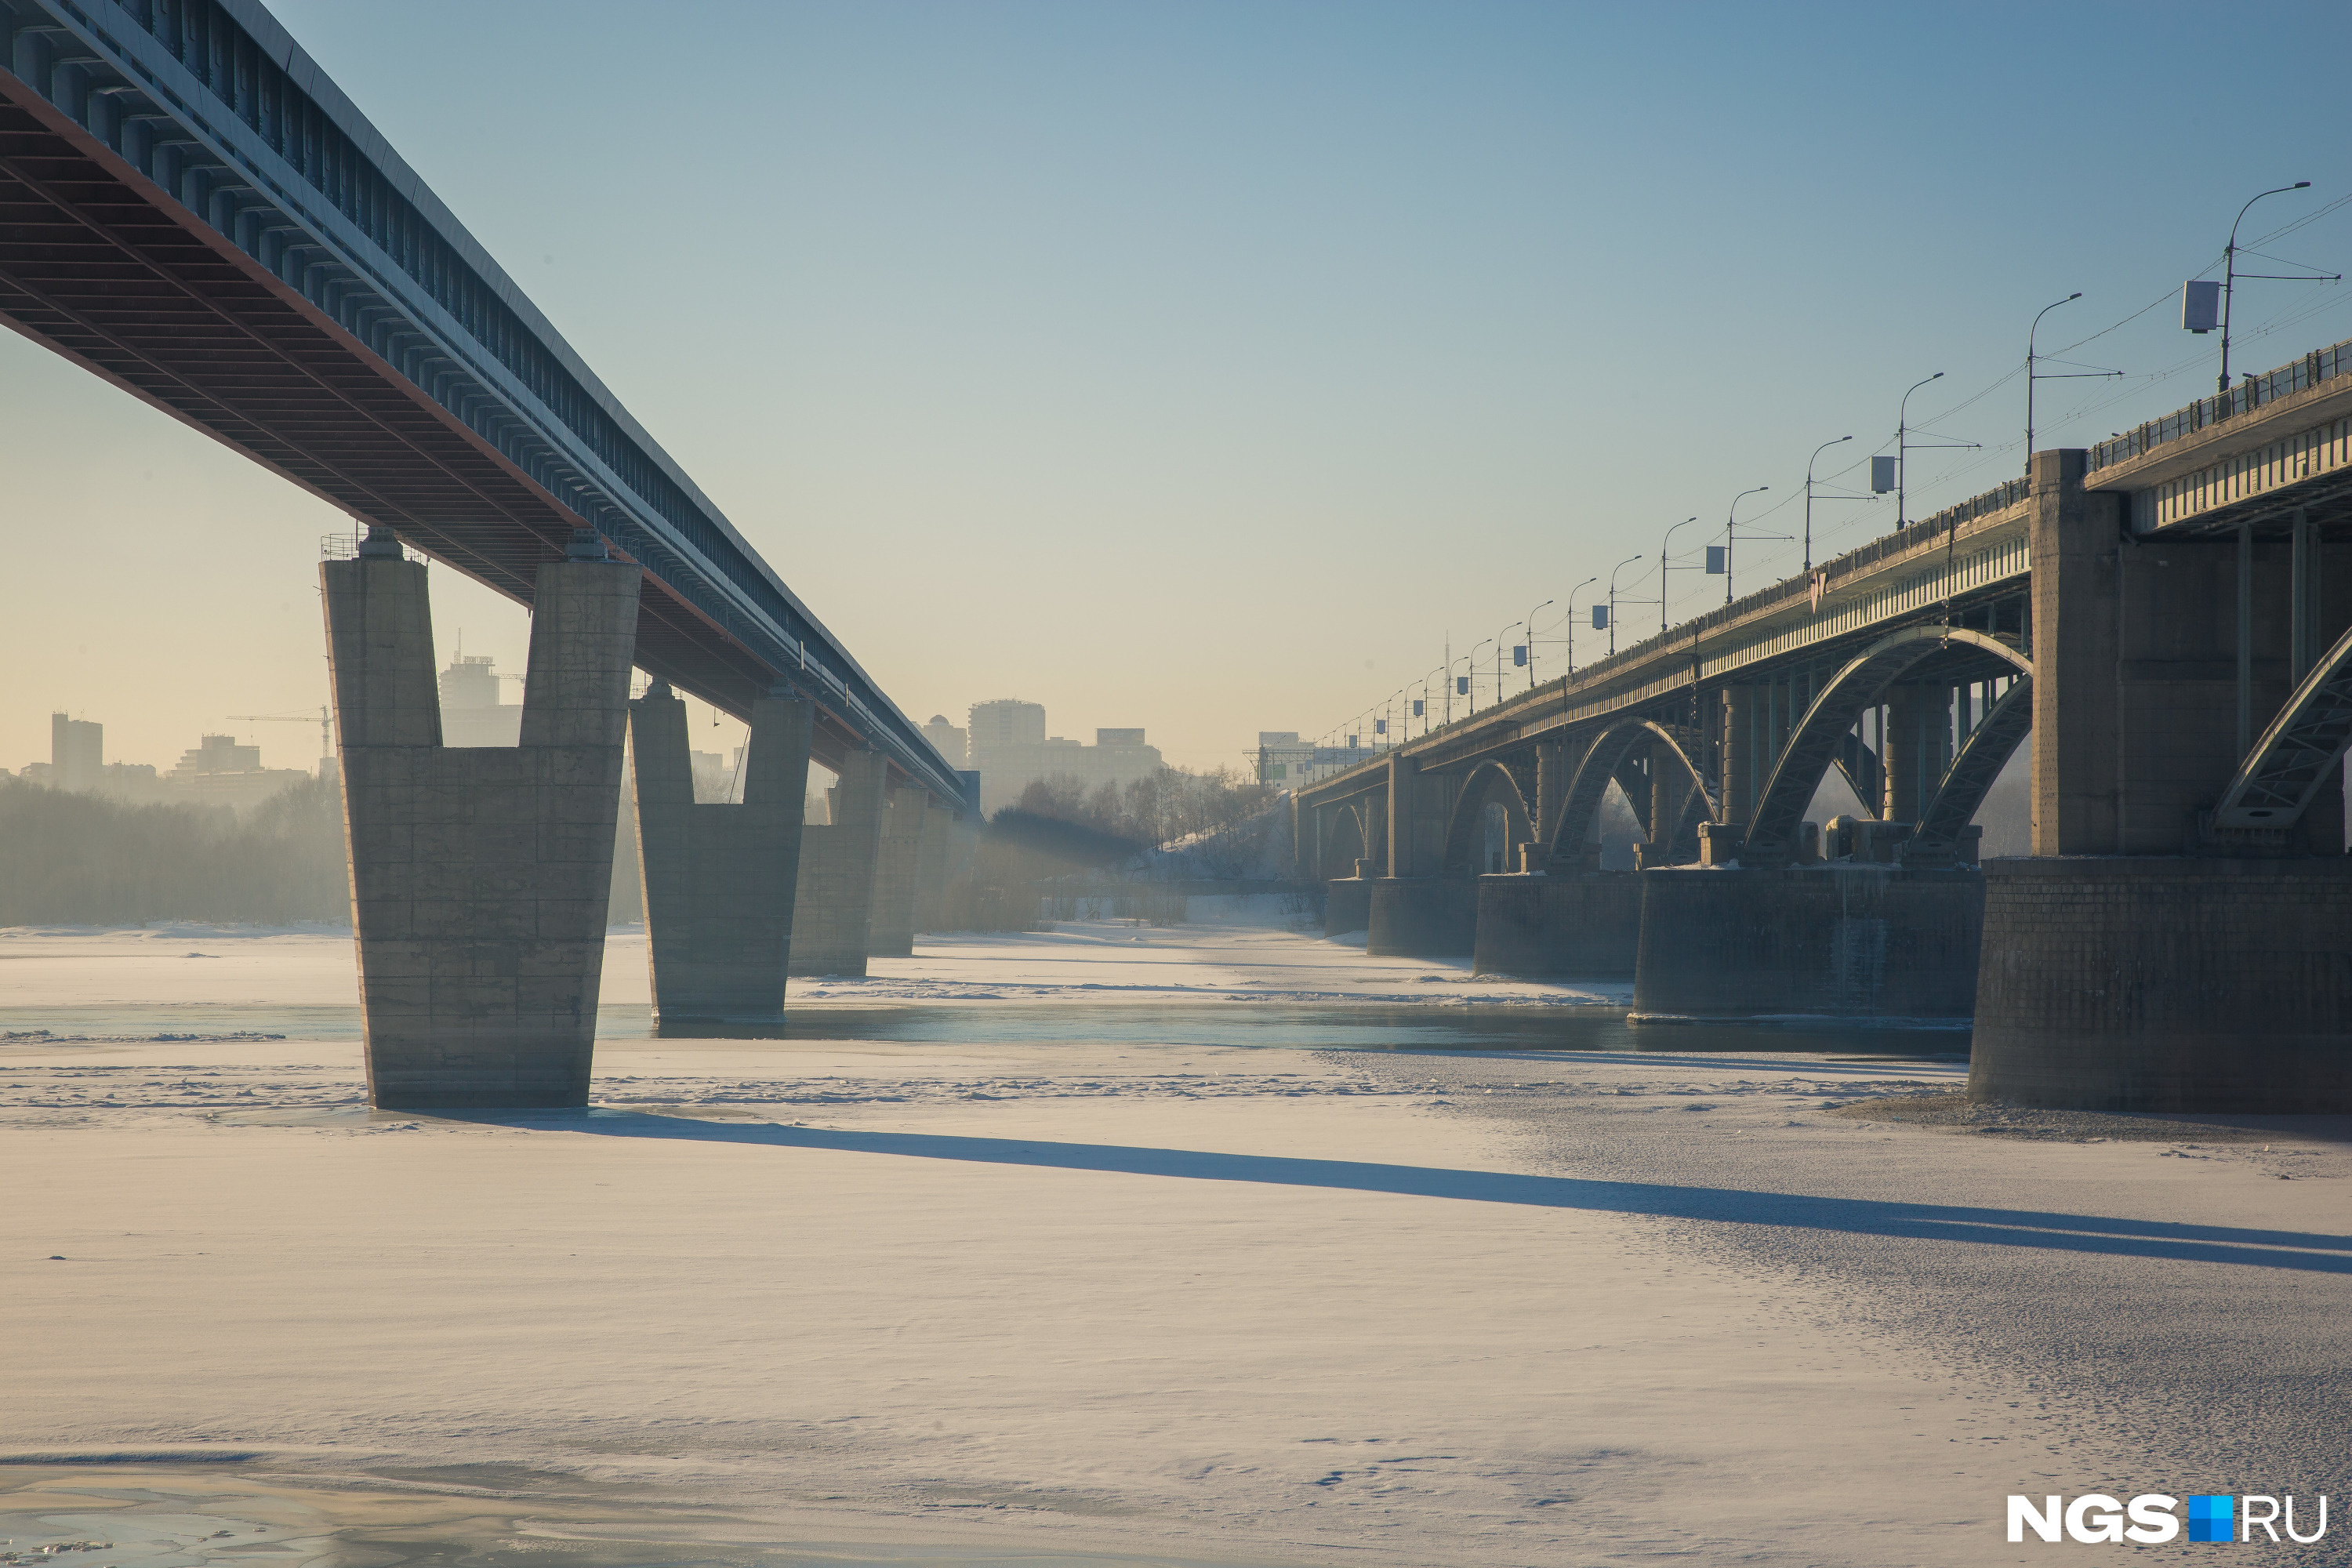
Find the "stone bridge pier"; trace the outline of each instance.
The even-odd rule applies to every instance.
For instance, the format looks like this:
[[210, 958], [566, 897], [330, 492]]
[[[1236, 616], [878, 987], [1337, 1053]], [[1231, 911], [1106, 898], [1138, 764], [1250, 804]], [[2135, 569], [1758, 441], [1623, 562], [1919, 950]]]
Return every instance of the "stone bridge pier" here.
[[2032, 594], [2037, 634], [2033, 856], [1990, 862], [1970, 1090], [1980, 1098], [2115, 1110], [2352, 1111], [2352, 862], [2345, 855], [2342, 760], [2352, 725], [2352, 546], [2326, 542], [2303, 507], [2246, 508], [2201, 533], [2134, 532], [2124, 497], [2085, 491], [2081, 451], [2035, 454]]
[[1475, 951], [1477, 897], [1476, 870], [1454, 861], [1448, 827], [1456, 805], [1465, 794], [1465, 782], [1449, 774], [1423, 771], [1411, 757], [1392, 752], [1387, 762], [1385, 875], [1370, 884], [1367, 949], [1369, 954], [1423, 957], [1471, 956]]
[[320, 571], [337, 719], [371, 1103], [403, 1110], [583, 1106], [589, 1092], [641, 574], [607, 559], [602, 541], [582, 530], [567, 560], [538, 567], [520, 746], [451, 748], [443, 745], [426, 575], [386, 530], [372, 530], [356, 560], [323, 562]]

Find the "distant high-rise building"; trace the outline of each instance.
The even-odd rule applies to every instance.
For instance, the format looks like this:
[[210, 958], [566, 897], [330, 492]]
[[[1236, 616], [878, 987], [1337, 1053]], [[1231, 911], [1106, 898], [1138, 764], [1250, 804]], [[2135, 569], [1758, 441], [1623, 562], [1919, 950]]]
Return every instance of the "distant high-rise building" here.
[[975, 761], [986, 752], [1003, 748], [1040, 745], [1045, 742], [1046, 712], [1042, 705], [1006, 698], [978, 703], [970, 708], [968, 741], [970, 754]]
[[499, 679], [490, 656], [458, 656], [438, 676], [444, 744], [451, 747], [518, 746], [522, 710], [520, 704], [501, 705]]
[[1046, 714], [1043, 706], [1013, 699], [977, 703], [970, 710], [969, 764], [981, 774], [981, 807], [990, 813], [1016, 802], [1029, 784], [1044, 780], [1072, 779], [1090, 791], [1105, 784], [1123, 784], [1149, 776], [1164, 764], [1160, 752], [1147, 743], [1142, 728], [1097, 729], [1096, 745], [1045, 734]]
[[52, 751], [50, 782], [52, 787], [74, 792], [96, 789], [102, 781], [103, 725], [98, 722], [74, 720], [64, 712], [52, 713]]
[[304, 770], [270, 770], [262, 767], [258, 745], [239, 745], [231, 735], [209, 734], [202, 736], [198, 747], [184, 752], [180, 761], [163, 779], [166, 798], [247, 809], [310, 776]]
[[940, 752], [950, 768], [960, 770], [965, 767], [969, 758], [967, 730], [950, 725], [943, 715], [935, 714], [923, 727], [923, 734]]
[[237, 744], [232, 735], [207, 734], [201, 737], [199, 747], [184, 752], [172, 773], [175, 780], [193, 775], [247, 772], [260, 768], [260, 751], [257, 745], [245, 746]]

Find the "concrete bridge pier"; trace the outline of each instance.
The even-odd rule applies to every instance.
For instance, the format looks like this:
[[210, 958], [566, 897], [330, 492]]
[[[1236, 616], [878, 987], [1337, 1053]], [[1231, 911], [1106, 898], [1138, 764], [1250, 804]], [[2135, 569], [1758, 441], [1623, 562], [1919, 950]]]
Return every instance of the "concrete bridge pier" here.
[[860, 750], [848, 754], [828, 795], [828, 824], [804, 826], [795, 886], [794, 918], [787, 967], [789, 976], [864, 976], [866, 968], [886, 801], [887, 764], [881, 753]]
[[2352, 862], [2343, 854], [2342, 720], [2352, 647], [2352, 546], [2323, 546], [2300, 512], [2213, 537], [2133, 537], [2117, 497], [2085, 492], [2081, 451], [2035, 453], [2032, 472], [2035, 817], [2032, 857], [1988, 862], [1988, 904], [1969, 1091], [1974, 1097], [2059, 1107], [2133, 1110], [2304, 1112], [2352, 1111]]
[[740, 804], [695, 803], [685, 703], [659, 683], [630, 706], [630, 731], [636, 787], [636, 823], [655, 1008], [659, 1032], [706, 1034], [716, 1028], [782, 1024], [802, 837], [811, 730], [811, 710], [805, 701], [778, 697], [761, 699], [753, 708]]
[[1974, 869], [1908, 870], [1884, 865], [1835, 865], [1787, 869], [1672, 868], [1642, 871], [1641, 931], [1632, 1022], [1728, 1021], [1786, 1016], [1899, 1019], [1966, 1019], [1975, 1002], [1986, 884]]
[[929, 796], [923, 789], [899, 787], [888, 792], [877, 861], [867, 952], [869, 956], [911, 956]]
[[1557, 870], [1477, 878], [1474, 973], [1535, 978], [1622, 979], [1633, 977], [1638, 946], [1643, 884], [1633, 872]]
[[1324, 928], [1326, 936], [1339, 936], [1369, 931], [1373, 867], [1370, 861], [1358, 860], [1354, 877], [1331, 879], [1326, 882], [1326, 916]]
[[538, 567], [520, 741], [517, 747], [446, 748], [443, 746], [425, 566], [407, 561], [389, 531], [373, 529], [355, 560], [323, 562], [320, 570], [337, 717], [371, 1103], [401, 1110], [583, 1106], [591, 1073], [641, 577], [637, 566], [611, 562], [600, 538], [581, 530], [567, 560]]
[[1473, 957], [1478, 907], [1476, 876], [1470, 873], [1446, 874], [1447, 826], [1459, 783], [1443, 775], [1423, 774], [1411, 758], [1394, 754], [1390, 757], [1387, 799], [1387, 875], [1370, 884], [1367, 920], [1367, 953], [1374, 955], [1428, 957]]
[[916, 866], [913, 930], [917, 932], [930, 932], [944, 929], [944, 906], [956, 814], [926, 795]]

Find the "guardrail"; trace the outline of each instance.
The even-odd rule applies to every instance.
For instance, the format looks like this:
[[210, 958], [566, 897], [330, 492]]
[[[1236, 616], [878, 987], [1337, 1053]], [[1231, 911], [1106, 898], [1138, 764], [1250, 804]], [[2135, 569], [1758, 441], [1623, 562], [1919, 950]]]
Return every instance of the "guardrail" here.
[[2093, 471], [2144, 455], [2154, 448], [2335, 377], [2352, 372], [2352, 340], [2346, 340], [2263, 374], [2245, 377], [2225, 395], [2218, 393], [2089, 448], [2088, 468]]

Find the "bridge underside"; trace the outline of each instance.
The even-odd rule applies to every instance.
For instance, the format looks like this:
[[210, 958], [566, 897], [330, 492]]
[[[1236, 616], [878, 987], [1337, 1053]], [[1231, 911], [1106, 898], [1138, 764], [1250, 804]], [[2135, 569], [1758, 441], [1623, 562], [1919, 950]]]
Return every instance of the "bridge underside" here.
[[[520, 604], [530, 605], [539, 566], [559, 559], [581, 517], [416, 389], [394, 368], [127, 164], [57, 121], [53, 110], [0, 71], [0, 321], [362, 521], [393, 528], [406, 543]], [[742, 718], [772, 681], [766, 666], [654, 574], [647, 573], [638, 617], [635, 664]], [[828, 763], [864, 744], [845, 724], [825, 714], [814, 748]], [[434, 368], [421, 342], [411, 373], [430, 383]]]

